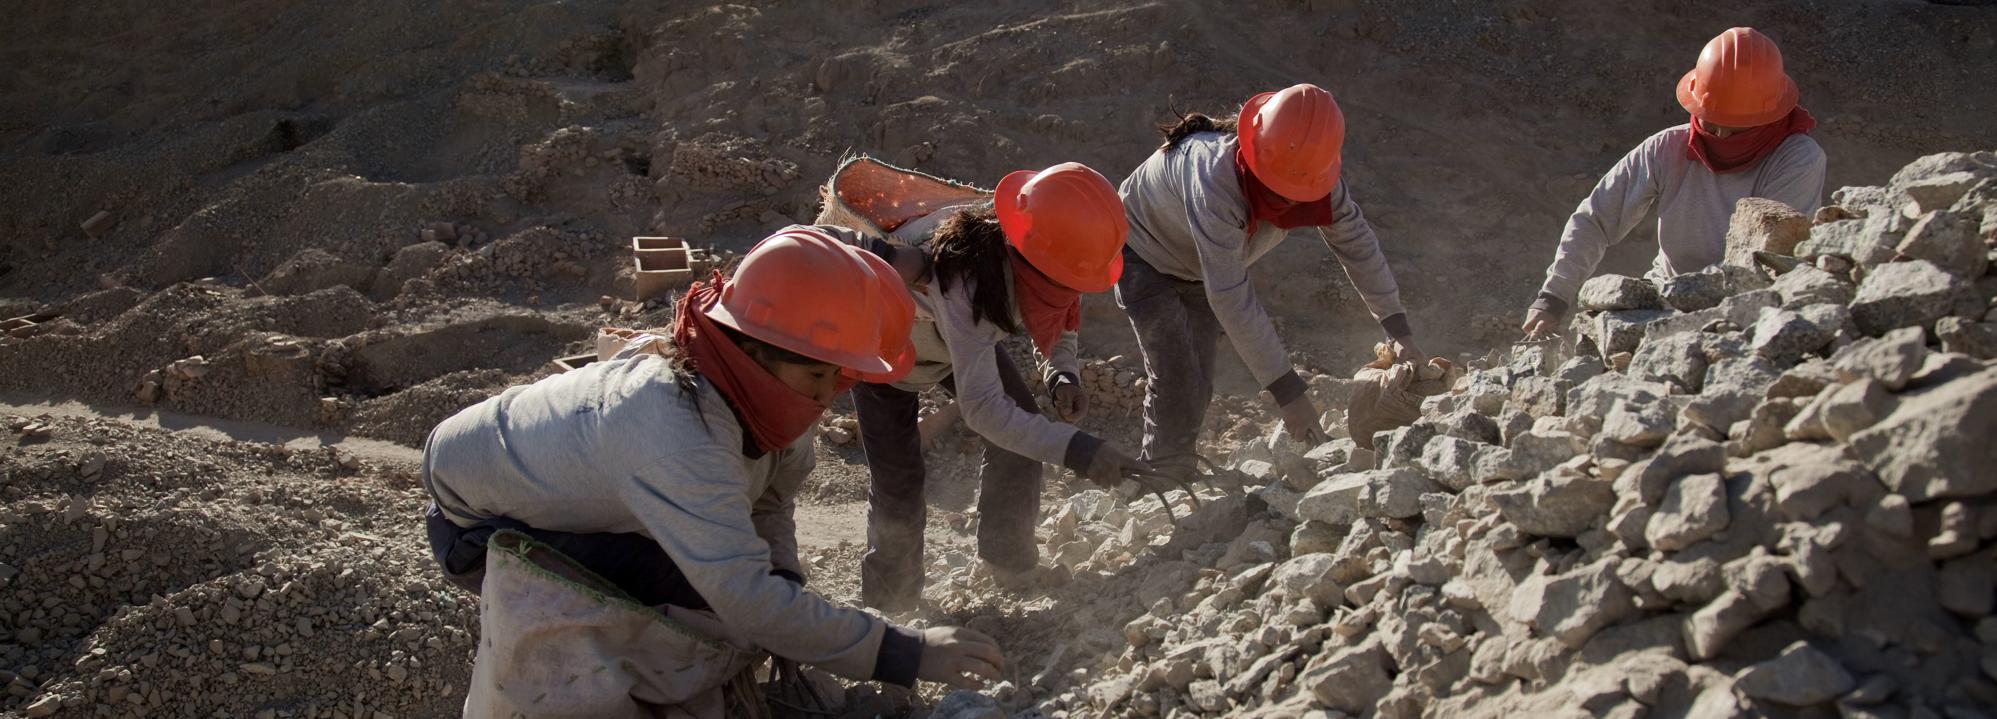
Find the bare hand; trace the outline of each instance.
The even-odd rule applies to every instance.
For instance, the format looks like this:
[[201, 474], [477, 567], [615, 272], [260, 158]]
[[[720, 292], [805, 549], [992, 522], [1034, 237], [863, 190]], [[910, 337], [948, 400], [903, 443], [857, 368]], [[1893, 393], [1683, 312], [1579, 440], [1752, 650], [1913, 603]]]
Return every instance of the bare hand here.
[[977, 690], [986, 682], [1001, 681], [1004, 664], [1003, 654], [994, 640], [975, 630], [957, 627], [936, 627], [921, 631], [922, 650], [917, 675], [919, 679], [942, 683], [958, 689]]
[[1541, 341], [1557, 337], [1557, 330], [1561, 317], [1557, 314], [1538, 309], [1530, 309], [1521, 328], [1524, 332], [1526, 341]]
[[1165, 474], [1155, 469], [1145, 462], [1129, 455], [1112, 445], [1106, 443], [1099, 446], [1084, 476], [1103, 488], [1113, 488], [1126, 478], [1137, 480], [1148, 485], [1152, 480], [1168, 480]]
[[1078, 383], [1064, 376], [1056, 379], [1051, 393], [1054, 407], [1060, 418], [1065, 422], [1075, 422], [1086, 416], [1089, 406], [1088, 394], [1081, 389]]
[[1307, 395], [1300, 395], [1289, 403], [1280, 407], [1280, 413], [1285, 427], [1292, 438], [1309, 446], [1314, 447], [1329, 440], [1328, 434], [1318, 425], [1319, 413]]

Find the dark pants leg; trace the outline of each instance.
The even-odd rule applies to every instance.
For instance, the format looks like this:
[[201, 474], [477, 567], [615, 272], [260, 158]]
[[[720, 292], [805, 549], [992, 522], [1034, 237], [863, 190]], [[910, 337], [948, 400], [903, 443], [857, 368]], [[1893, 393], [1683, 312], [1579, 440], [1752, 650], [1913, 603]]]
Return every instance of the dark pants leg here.
[[[1015, 571], [1030, 570], [1038, 563], [1038, 550], [1034, 532], [1038, 518], [1043, 469], [1040, 461], [1004, 449], [987, 439], [984, 443], [978, 508], [979, 512], [978, 555], [999, 568]], [[1003, 350], [995, 350], [998, 374], [1005, 392], [1022, 410], [1035, 414], [1042, 412], [1036, 398]], [[954, 381], [945, 379], [944, 387], [955, 396]]]
[[1216, 348], [1221, 331], [1217, 319], [1206, 301], [1203, 285], [1162, 274], [1126, 249], [1124, 270], [1115, 290], [1118, 303], [1127, 313], [1135, 331], [1149, 380], [1144, 406], [1145, 430], [1142, 449], [1143, 458], [1162, 469], [1190, 473], [1194, 468], [1196, 444], [1213, 392]]
[[917, 428], [919, 395], [882, 384], [860, 383], [852, 389], [861, 441], [871, 477], [868, 514], [868, 546], [861, 565], [861, 598], [864, 605], [887, 611], [901, 611], [917, 605], [924, 579], [925, 473], [921, 439]]
[[494, 518], [466, 528], [451, 522], [433, 502], [425, 513], [426, 531], [435, 557], [448, 581], [475, 594], [480, 593], [485, 567], [487, 542], [492, 534], [503, 529], [517, 530], [558, 551], [625, 591], [638, 601], [648, 605], [669, 604], [703, 610], [709, 607], [655, 540], [638, 533], [569, 533], [535, 529], [510, 518]]

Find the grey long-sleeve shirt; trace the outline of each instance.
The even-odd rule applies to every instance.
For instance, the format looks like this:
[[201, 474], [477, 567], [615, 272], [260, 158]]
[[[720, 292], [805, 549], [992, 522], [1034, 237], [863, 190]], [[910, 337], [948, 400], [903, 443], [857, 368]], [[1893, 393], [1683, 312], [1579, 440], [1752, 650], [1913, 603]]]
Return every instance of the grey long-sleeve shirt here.
[[642, 533], [656, 540], [724, 624], [770, 652], [852, 678], [912, 683], [921, 645], [912, 635], [860, 610], [839, 607], [770, 572], [776, 568], [804, 574], [797, 557], [792, 514], [794, 496], [814, 465], [812, 432], [785, 449], [752, 458], [745, 455], [744, 430], [719, 392], [704, 379], [695, 379], [691, 397], [676, 383], [680, 375], [665, 358], [642, 350], [654, 338], [642, 335], [615, 358], [509, 390], [451, 416], [432, 431], [425, 448], [423, 483], [446, 516], [462, 526], [502, 515], [541, 529], [580, 533]]
[[[1156, 151], [1119, 186], [1131, 227], [1126, 244], [1144, 261], [1165, 274], [1202, 283], [1213, 312], [1258, 383], [1274, 392], [1276, 383], [1293, 374], [1286, 352], [1270, 318], [1256, 297], [1247, 268], [1287, 237], [1288, 231], [1263, 222], [1247, 232], [1248, 204], [1233, 162], [1238, 139], [1234, 134], [1198, 133], [1185, 138], [1175, 149]], [[1391, 337], [1411, 337], [1397, 283], [1373, 231], [1342, 180], [1330, 195], [1335, 214], [1332, 224], [1317, 230], [1372, 313]]]
[[1720, 262], [1724, 256], [1726, 234], [1736, 202], [1748, 196], [1779, 200], [1810, 217], [1822, 204], [1827, 156], [1810, 135], [1792, 135], [1752, 170], [1720, 175], [1686, 156], [1691, 130], [1689, 124], [1672, 127], [1655, 134], [1624, 156], [1600, 181], [1569, 218], [1535, 306], [1563, 313], [1572, 305], [1582, 284], [1591, 277], [1609, 247], [1620, 242], [1656, 208], [1659, 251], [1650, 274], [1661, 279], [1696, 271]]
[[[995, 354], [998, 343], [1008, 334], [994, 324], [976, 321], [972, 302], [976, 282], [966, 277], [945, 290], [933, 279], [924, 287], [910, 287], [917, 310], [910, 337], [917, 353], [916, 367], [894, 387], [921, 392], [951, 377], [964, 423], [979, 435], [1008, 450], [1041, 461], [1084, 472], [1102, 441], [1071, 425], [1022, 409], [1007, 395], [999, 377]], [[957, 209], [948, 206], [899, 228], [890, 236], [899, 244], [918, 247], [926, 244], [943, 217]], [[1078, 377], [1077, 332], [1069, 331], [1062, 334], [1043, 370], [1051, 382], [1053, 375], [1064, 372]], [[854, 230], [835, 226], [818, 226], [848, 244], [872, 248], [869, 238]], [[1010, 267], [1005, 276], [1011, 281]]]

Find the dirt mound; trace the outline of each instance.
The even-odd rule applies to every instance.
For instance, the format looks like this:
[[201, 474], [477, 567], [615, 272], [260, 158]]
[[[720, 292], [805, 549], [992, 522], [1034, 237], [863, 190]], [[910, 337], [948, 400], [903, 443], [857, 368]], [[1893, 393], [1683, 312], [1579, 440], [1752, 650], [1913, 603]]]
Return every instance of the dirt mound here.
[[375, 467], [330, 451], [295, 452], [278, 445], [198, 441], [110, 422], [0, 415], [9, 449], [0, 461], [6, 499], [0, 523], [0, 651], [12, 707], [31, 716], [165, 713], [170, 715], [291, 716], [449, 715], [467, 678], [477, 619], [474, 602], [448, 591], [429, 566], [417, 517], [426, 501], [403, 469]]

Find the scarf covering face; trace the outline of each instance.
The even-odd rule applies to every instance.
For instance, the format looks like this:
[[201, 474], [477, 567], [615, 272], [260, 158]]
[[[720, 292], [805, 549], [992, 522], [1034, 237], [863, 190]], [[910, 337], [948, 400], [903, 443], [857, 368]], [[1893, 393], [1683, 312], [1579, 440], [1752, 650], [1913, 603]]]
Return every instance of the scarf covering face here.
[[1687, 157], [1699, 162], [1716, 174], [1731, 174], [1751, 169], [1780, 146], [1791, 135], [1808, 133], [1816, 124], [1813, 117], [1802, 106], [1797, 106], [1784, 119], [1740, 132], [1724, 138], [1712, 134], [1701, 121], [1694, 117], [1691, 123], [1694, 130], [1688, 142]]
[[1015, 252], [1008, 254], [1012, 262], [1015, 303], [1025, 325], [1025, 330], [1043, 357], [1051, 358], [1051, 352], [1063, 332], [1079, 330], [1081, 293], [1057, 283], [1041, 274]]
[[1331, 225], [1333, 214], [1329, 193], [1323, 198], [1308, 202], [1296, 202], [1269, 189], [1259, 181], [1248, 167], [1238, 146], [1234, 154], [1236, 172], [1248, 202], [1249, 216], [1245, 230], [1252, 235], [1259, 223], [1266, 222], [1282, 229]]
[[725, 335], [718, 325], [704, 313], [720, 301], [720, 289], [728, 282], [717, 272], [708, 283], [696, 283], [679, 301], [672, 330], [672, 341], [692, 370], [713, 384], [728, 402], [758, 448], [766, 453], [786, 448], [811, 429], [827, 408], [793, 389], [760, 365]]

